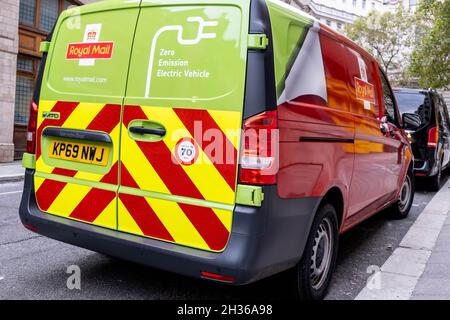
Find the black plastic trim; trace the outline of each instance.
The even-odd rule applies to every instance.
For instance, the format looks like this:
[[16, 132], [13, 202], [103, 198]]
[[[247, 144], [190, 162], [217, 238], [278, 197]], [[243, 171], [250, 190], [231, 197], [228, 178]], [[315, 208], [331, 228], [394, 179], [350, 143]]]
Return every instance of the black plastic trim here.
[[91, 141], [105, 143], [112, 143], [112, 139], [108, 134], [100, 132], [88, 131], [77, 130], [52, 127], [46, 127], [43, 132], [43, 136], [57, 137], [62, 138], [74, 139], [78, 140]]
[[338, 143], [354, 143], [355, 141], [354, 139], [350, 138], [340, 138], [322, 137], [300, 137], [299, 140], [301, 142], [319, 142]]

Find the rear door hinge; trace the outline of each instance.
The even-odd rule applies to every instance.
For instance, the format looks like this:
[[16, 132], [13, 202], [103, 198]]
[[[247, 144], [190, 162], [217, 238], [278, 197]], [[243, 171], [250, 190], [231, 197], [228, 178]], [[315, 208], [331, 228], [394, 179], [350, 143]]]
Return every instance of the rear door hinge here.
[[269, 43], [269, 38], [264, 34], [249, 34], [248, 37], [248, 47], [249, 49], [260, 50], [264, 50], [268, 47]]
[[48, 41], [43, 41], [40, 43], [39, 50], [39, 51], [43, 53], [47, 53], [49, 50], [50, 46], [50, 42]]
[[256, 186], [244, 185], [238, 184], [237, 188], [236, 197], [236, 203], [238, 204], [257, 207], [261, 207], [264, 199], [264, 194], [261, 186]]

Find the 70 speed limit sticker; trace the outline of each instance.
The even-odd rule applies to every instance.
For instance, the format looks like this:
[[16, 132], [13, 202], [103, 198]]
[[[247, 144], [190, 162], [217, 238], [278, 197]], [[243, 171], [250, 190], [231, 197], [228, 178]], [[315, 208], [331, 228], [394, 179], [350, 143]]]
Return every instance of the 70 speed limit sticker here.
[[199, 154], [198, 147], [193, 139], [189, 138], [183, 138], [176, 144], [174, 153], [175, 157], [178, 162], [179, 163], [183, 165], [190, 165], [194, 164], [197, 159]]

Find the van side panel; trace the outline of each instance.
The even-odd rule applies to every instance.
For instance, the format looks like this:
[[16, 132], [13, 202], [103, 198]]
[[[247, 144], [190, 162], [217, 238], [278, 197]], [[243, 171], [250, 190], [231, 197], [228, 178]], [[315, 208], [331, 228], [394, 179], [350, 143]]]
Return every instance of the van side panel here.
[[[339, 188], [346, 199], [351, 180], [351, 175], [353, 168], [353, 157], [354, 121], [345, 98], [348, 94], [345, 83], [335, 75], [340, 73], [335, 70], [336, 66], [323, 59], [320, 38], [320, 25], [312, 20], [302, 25], [302, 32], [298, 32], [300, 23], [308, 19], [299, 13], [298, 17], [292, 10], [287, 14], [274, 3], [269, 3], [272, 23], [281, 23], [281, 32], [274, 33], [275, 53], [279, 53], [288, 48], [293, 48], [289, 53], [275, 57], [278, 85], [278, 109], [280, 136], [280, 161], [278, 179], [278, 194], [282, 199], [294, 198], [323, 197], [327, 191], [333, 187]], [[279, 30], [280, 26], [276, 25], [275, 29]], [[282, 59], [288, 55], [290, 59]]]

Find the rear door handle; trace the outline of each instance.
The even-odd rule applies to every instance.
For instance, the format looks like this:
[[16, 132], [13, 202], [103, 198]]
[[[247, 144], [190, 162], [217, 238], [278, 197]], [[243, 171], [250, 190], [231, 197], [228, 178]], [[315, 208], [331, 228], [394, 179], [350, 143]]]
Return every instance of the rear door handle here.
[[132, 126], [134, 127], [130, 127], [129, 130], [131, 133], [145, 135], [143, 134], [156, 135], [161, 136], [161, 137], [166, 135], [166, 129], [162, 128], [157, 128], [159, 129], [153, 128], [147, 128], [143, 126]]

